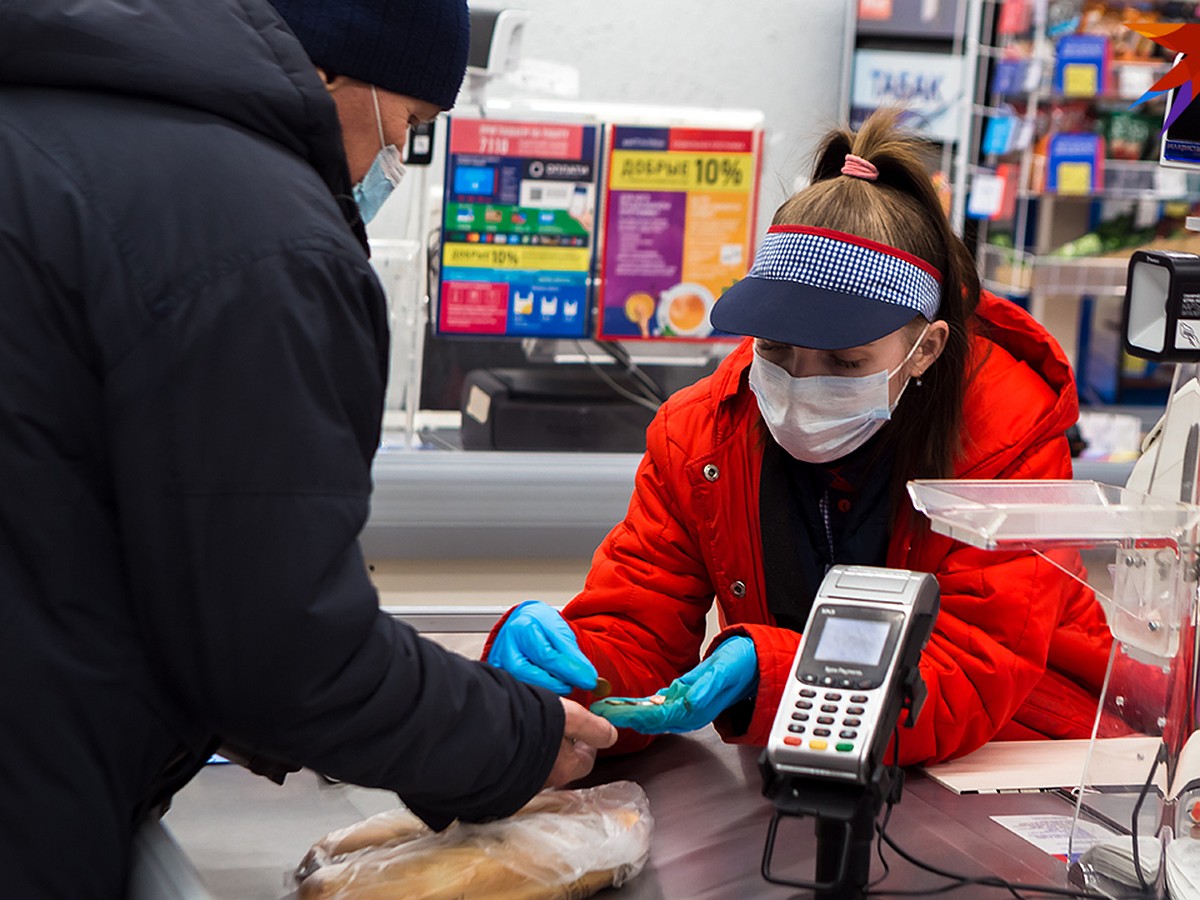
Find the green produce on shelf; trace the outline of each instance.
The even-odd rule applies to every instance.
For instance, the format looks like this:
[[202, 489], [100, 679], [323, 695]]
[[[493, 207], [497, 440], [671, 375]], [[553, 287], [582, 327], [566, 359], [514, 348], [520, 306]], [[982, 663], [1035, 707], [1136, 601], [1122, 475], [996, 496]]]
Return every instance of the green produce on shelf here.
[[1112, 218], [1099, 224], [1096, 229], [1066, 243], [1052, 251], [1047, 255], [1058, 258], [1077, 258], [1097, 256], [1143, 245], [1153, 240], [1158, 232], [1155, 226], [1134, 228], [1132, 214]]

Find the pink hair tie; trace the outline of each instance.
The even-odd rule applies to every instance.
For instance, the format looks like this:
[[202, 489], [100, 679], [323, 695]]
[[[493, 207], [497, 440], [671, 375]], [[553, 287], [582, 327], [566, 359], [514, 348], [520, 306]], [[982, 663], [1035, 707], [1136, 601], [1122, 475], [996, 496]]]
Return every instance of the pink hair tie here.
[[877, 180], [879, 173], [877, 168], [874, 164], [863, 158], [852, 154], [847, 154], [840, 174], [869, 181]]

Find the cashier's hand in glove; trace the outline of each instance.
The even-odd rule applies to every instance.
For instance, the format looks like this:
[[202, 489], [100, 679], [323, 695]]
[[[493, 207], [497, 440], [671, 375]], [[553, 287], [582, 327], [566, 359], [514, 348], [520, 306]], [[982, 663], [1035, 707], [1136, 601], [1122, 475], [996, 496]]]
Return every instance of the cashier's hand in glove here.
[[597, 671], [590, 661], [584, 656], [570, 627], [554, 608], [540, 601], [525, 601], [512, 611], [497, 634], [487, 657], [488, 664], [505, 670], [522, 682], [566, 695], [574, 689], [593, 690], [597, 683]]
[[646, 698], [606, 698], [592, 704], [590, 709], [615, 725], [645, 734], [682, 733], [696, 730], [710, 723], [728, 707], [751, 696], [757, 688], [758, 671], [756, 651], [752, 640], [744, 636], [735, 636], [724, 640], [708, 658], [652, 697]]
[[545, 787], [561, 787], [588, 774], [592, 769], [598, 750], [612, 746], [618, 736], [616, 729], [603, 719], [592, 714], [579, 704], [564, 698], [560, 698], [565, 714], [564, 732], [557, 759], [546, 783]]

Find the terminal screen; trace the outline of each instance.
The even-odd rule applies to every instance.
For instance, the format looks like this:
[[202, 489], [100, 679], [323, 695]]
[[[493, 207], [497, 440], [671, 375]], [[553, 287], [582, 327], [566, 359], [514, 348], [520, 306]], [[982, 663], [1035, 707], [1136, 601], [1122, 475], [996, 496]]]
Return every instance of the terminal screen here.
[[874, 666], [878, 665], [890, 631], [890, 624], [886, 621], [845, 618], [830, 616], [825, 618], [814, 657], [817, 661], [850, 663], [865, 666]]

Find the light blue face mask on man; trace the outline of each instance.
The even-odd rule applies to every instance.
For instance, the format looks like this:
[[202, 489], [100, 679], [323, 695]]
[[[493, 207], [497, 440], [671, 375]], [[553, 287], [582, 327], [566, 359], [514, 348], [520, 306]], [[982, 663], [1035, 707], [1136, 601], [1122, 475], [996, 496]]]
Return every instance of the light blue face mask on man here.
[[353, 196], [364, 224], [370, 222], [394, 190], [400, 183], [405, 173], [405, 169], [399, 149], [394, 144], [386, 144], [382, 124], [381, 114], [375, 87], [371, 86], [375, 108], [381, 148], [363, 179], [353, 187]]

